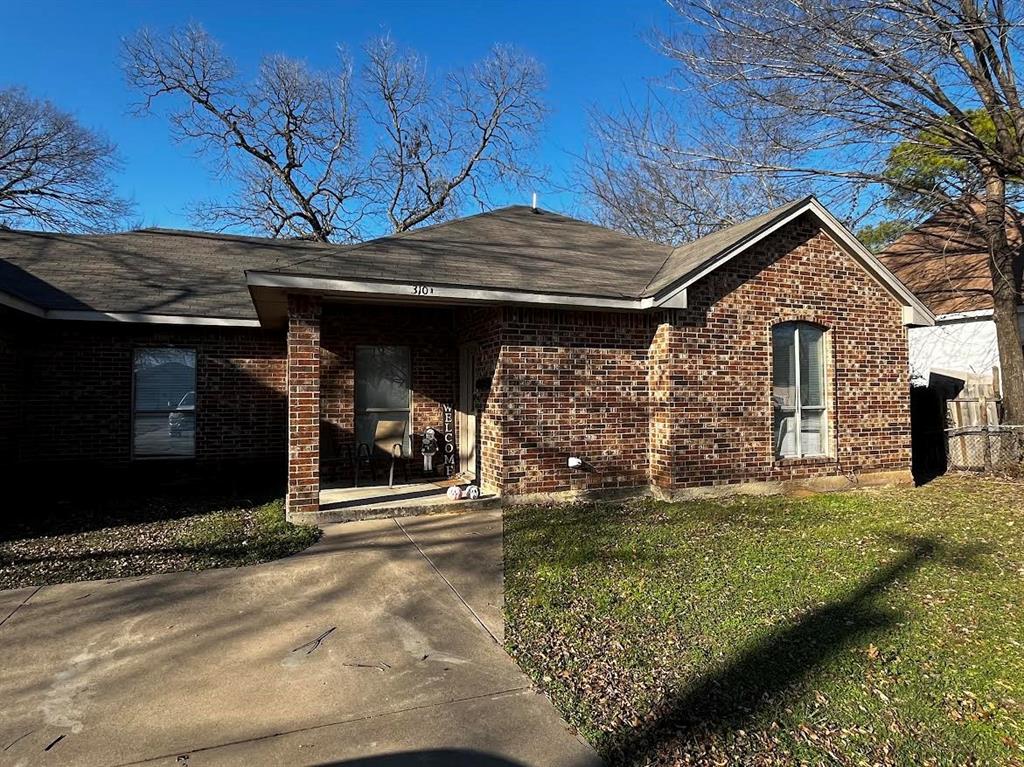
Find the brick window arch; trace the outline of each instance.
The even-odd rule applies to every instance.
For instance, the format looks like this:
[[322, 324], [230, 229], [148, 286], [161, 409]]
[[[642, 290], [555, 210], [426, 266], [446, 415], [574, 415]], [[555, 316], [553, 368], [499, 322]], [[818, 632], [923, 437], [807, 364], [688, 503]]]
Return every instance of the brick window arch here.
[[828, 416], [826, 390], [826, 330], [821, 326], [807, 322], [796, 321], [779, 323], [772, 328], [772, 361], [773, 448], [776, 458], [796, 458], [822, 456], [828, 454]]

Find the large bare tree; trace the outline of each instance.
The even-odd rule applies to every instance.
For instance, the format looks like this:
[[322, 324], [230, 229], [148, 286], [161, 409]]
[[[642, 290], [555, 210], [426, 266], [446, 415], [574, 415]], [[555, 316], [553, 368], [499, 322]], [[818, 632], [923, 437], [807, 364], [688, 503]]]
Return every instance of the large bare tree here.
[[534, 176], [528, 161], [546, 111], [540, 96], [545, 86], [539, 64], [508, 46], [496, 46], [483, 61], [468, 69], [447, 74], [440, 86], [433, 82], [424, 61], [414, 52], [401, 50], [390, 37], [382, 37], [366, 46], [366, 74], [368, 111], [380, 134], [372, 164], [372, 181], [391, 228], [398, 233], [428, 221], [456, 214], [463, 199], [469, 198], [483, 204], [494, 187], [512, 185]]
[[160, 36], [144, 30], [124, 42], [124, 66], [129, 82], [146, 96], [140, 110], [149, 111], [159, 97], [175, 96], [171, 120], [175, 136], [215, 155], [218, 172], [238, 181], [238, 193], [227, 203], [208, 203], [197, 210], [200, 223], [240, 226], [276, 236], [302, 237], [320, 241], [355, 239], [368, 227], [398, 232], [457, 213], [465, 199], [484, 200], [495, 184], [514, 185], [533, 173], [527, 161], [544, 117], [543, 79], [537, 62], [509, 48], [496, 47], [485, 60], [468, 70], [452, 72], [436, 83], [417, 54], [403, 51], [387, 37], [368, 44], [362, 76], [353, 78], [351, 60], [345, 55], [335, 72], [315, 72], [303, 63], [283, 56], [266, 57], [254, 82], [244, 82], [220, 45], [199, 26], [194, 25]]
[[[860, 212], [886, 197], [910, 199], [918, 210], [954, 206], [965, 216], [975, 216], [973, 202], [984, 201], [978, 225], [988, 241], [994, 311], [1003, 373], [1005, 414], [1008, 423], [1024, 423], [1024, 362], [1017, 316], [1021, 285], [1017, 251], [1008, 240], [1006, 223], [1015, 180], [1024, 177], [1024, 112], [1016, 70], [1022, 34], [1020, 5], [999, 0], [763, 0], [673, 0], [680, 24], [658, 38], [659, 46], [676, 63], [675, 92], [685, 93], [690, 109], [670, 143], [650, 138], [660, 158], [678, 173], [708, 165], [746, 177], [763, 177], [783, 185], [807, 183]], [[956, 160], [963, 173], [935, 175], [893, 172], [893, 149], [912, 146]], [[743, 141], [745, 136], [761, 137], [750, 146]]]
[[[577, 187], [585, 193], [592, 216], [600, 223], [638, 237], [673, 244], [690, 241], [780, 205], [807, 191], [808, 185], [773, 174], [743, 173], [718, 159], [718, 152], [710, 152], [698, 161], [678, 162], [679, 147], [692, 147], [691, 140], [676, 112], [659, 98], [640, 106], [631, 105], [617, 113], [592, 113], [590, 135], [586, 150], [574, 173]], [[761, 147], [758, 155], [772, 154], [773, 147]], [[713, 133], [701, 140], [706, 150]], [[757, 138], [751, 135], [745, 142], [751, 147]]]
[[20, 88], [0, 89], [0, 223], [38, 225], [62, 231], [104, 231], [121, 225], [131, 206], [116, 194], [111, 175], [117, 167], [114, 145], [98, 134], [84, 127], [72, 116], [47, 101], [34, 99]]
[[196, 206], [196, 218], [203, 223], [246, 227], [274, 236], [300, 237], [321, 241], [355, 236], [361, 212], [356, 198], [362, 181], [355, 163], [357, 146], [351, 95], [351, 66], [343, 57], [335, 71], [318, 73], [301, 62], [281, 56], [265, 57], [255, 80], [244, 83], [220, 45], [195, 24], [161, 37], [144, 30], [123, 42], [124, 67], [129, 83], [145, 95], [138, 109], [148, 113], [158, 97], [177, 96], [169, 116], [175, 138], [194, 141], [200, 150], [214, 156], [217, 173], [238, 180], [238, 190], [232, 201], [203, 201]]

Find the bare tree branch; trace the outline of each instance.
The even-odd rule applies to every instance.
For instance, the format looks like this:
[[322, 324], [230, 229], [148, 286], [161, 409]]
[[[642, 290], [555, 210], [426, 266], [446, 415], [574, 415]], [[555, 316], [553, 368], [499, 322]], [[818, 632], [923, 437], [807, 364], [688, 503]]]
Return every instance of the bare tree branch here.
[[117, 167], [114, 146], [95, 133], [83, 127], [71, 116], [48, 102], [32, 99], [23, 89], [0, 89], [0, 223], [19, 225], [30, 223], [62, 231], [102, 231], [120, 227], [130, 211], [130, 204], [115, 194], [111, 174]]
[[[682, 21], [672, 33], [659, 35], [656, 43], [677, 65], [672, 85], [682, 107], [665, 117], [676, 127], [673, 132], [640, 130], [625, 141], [629, 162], [657, 161], [659, 172], [683, 179], [704, 179], [708, 170], [742, 179], [761, 178], [770, 189], [803, 182], [846, 210], [849, 221], [885, 201], [898, 206], [912, 200], [915, 215], [953, 205], [967, 220], [976, 216], [977, 200], [984, 200], [982, 220], [975, 222], [988, 239], [1007, 419], [1024, 422], [1024, 357], [1017, 320], [1021, 273], [1013, 267], [1020, 255], [1007, 239], [1008, 208], [1017, 203], [1024, 171], [1024, 117], [1015, 70], [1022, 34], [1021, 6], [1001, 0], [738, 0], [670, 0]], [[900, 144], [943, 155], [963, 165], [968, 171], [945, 178], [912, 173], [894, 174], [888, 160]]]
[[365, 77], [368, 85], [367, 106], [381, 134], [371, 166], [376, 198], [394, 231], [404, 231], [422, 223], [454, 215], [466, 197], [485, 205], [484, 187], [513, 186], [536, 176], [526, 159], [536, 141], [546, 110], [541, 98], [544, 85], [539, 64], [509, 47], [497, 46], [484, 61], [466, 71], [452, 72], [439, 87], [430, 77], [423, 61], [414, 53], [400, 50], [390, 37], [382, 37], [366, 47]]
[[149, 113], [156, 99], [168, 95], [179, 97], [170, 118], [176, 139], [196, 141], [202, 151], [215, 155], [221, 172], [234, 175], [241, 182], [238, 194], [230, 204], [206, 203], [196, 207], [196, 217], [205, 224], [229, 226], [242, 225], [275, 236], [301, 237], [321, 241], [356, 238], [362, 213], [357, 199], [363, 180], [356, 167], [356, 126], [351, 103], [351, 65], [343, 56], [335, 72], [313, 72], [304, 63], [281, 56], [269, 56], [262, 61], [258, 77], [251, 83], [240, 83], [233, 63], [201, 27], [193, 25], [160, 38], [145, 30], [123, 42], [124, 66], [129, 83], [145, 95], [138, 110]]
[[[534, 173], [527, 160], [546, 112], [541, 100], [543, 79], [537, 62], [508, 48], [498, 47], [480, 64], [435, 83], [416, 54], [402, 51], [387, 37], [366, 47], [367, 62], [360, 82], [353, 83], [349, 58], [343, 54], [337, 72], [313, 72], [303, 63], [281, 56], [265, 57], [255, 82], [241, 82], [233, 63], [203, 28], [193, 25], [161, 37], [144, 30], [122, 43], [127, 81], [145, 96], [138, 110], [146, 114], [164, 96], [176, 97], [169, 116], [176, 139], [193, 142], [216, 162], [215, 171], [238, 182], [238, 192], [228, 201], [197, 204], [193, 215], [202, 225], [247, 227], [273, 236], [300, 237], [323, 241], [358, 238], [368, 217], [379, 214], [393, 232], [458, 214], [465, 200], [487, 201], [483, 189], [516, 185]], [[356, 103], [369, 123], [371, 154], [361, 154]]]

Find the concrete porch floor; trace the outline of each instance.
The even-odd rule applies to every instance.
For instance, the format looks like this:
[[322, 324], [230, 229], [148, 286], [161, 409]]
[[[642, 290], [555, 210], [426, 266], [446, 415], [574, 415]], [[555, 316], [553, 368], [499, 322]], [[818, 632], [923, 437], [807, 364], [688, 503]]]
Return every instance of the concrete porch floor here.
[[499, 499], [494, 495], [483, 495], [475, 500], [464, 499], [452, 502], [446, 495], [448, 489], [455, 481], [425, 482], [395, 484], [392, 488], [385, 485], [325, 487], [320, 490], [320, 511], [315, 518], [304, 521], [326, 522], [347, 521], [385, 517], [404, 516], [436, 512], [455, 512], [495, 507]]

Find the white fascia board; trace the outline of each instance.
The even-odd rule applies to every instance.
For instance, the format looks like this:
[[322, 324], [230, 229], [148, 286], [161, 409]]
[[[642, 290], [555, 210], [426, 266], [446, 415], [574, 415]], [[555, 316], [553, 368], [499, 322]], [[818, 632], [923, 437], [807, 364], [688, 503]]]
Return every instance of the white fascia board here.
[[657, 307], [671, 309], [684, 309], [688, 307], [688, 293], [686, 288], [682, 287], [673, 290], [668, 294], [656, 302], [654, 299], [642, 299], [646, 302], [650, 302], [646, 308]]
[[836, 237], [840, 239], [854, 254], [862, 259], [870, 272], [896, 295], [906, 300], [905, 307], [913, 310], [912, 315], [916, 320], [905, 324], [928, 325], [935, 325], [935, 314], [908, 288], [869, 250], [840, 222], [819, 202], [812, 196], [807, 205]]
[[[990, 308], [986, 309], [959, 312], [955, 312], [938, 315], [936, 315], [936, 320], [937, 324], [955, 323], [956, 322], [978, 320], [989, 319], [993, 317], [994, 311]], [[1024, 313], [1024, 306], [1018, 310]]]
[[935, 324], [935, 318], [923, 315], [915, 306], [902, 306], [902, 321], [904, 325], [911, 326], [930, 326]]
[[[994, 315], [994, 310], [990, 308], [984, 309], [949, 313], [936, 315], [936, 324], [948, 324], [960, 322], [966, 322], [992, 319]], [[1017, 311], [1019, 316], [1024, 320], [1024, 305], [1019, 305]]]
[[684, 290], [770, 235], [801, 215], [809, 209], [809, 202], [779, 219], [770, 226], [713, 258], [697, 271], [675, 285], [658, 300], [658, 305], [669, 300], [680, 290]]
[[246, 271], [249, 288], [255, 287], [310, 291], [347, 296], [397, 298], [410, 303], [499, 303], [536, 304], [555, 307], [622, 310], [641, 310], [649, 307], [644, 304], [652, 299], [605, 298], [593, 296], [463, 287], [422, 283], [375, 282], [252, 271]]
[[0, 304], [35, 317], [50, 320], [77, 321], [91, 321], [148, 324], [158, 324], [198, 326], [245, 327], [260, 327], [260, 321], [253, 319], [243, 319], [200, 316], [121, 312], [106, 312], [90, 310], [46, 310], [11, 294], [0, 291]]
[[903, 323], [910, 325], [935, 325], [935, 317], [925, 304], [904, 285], [819, 202], [812, 197], [753, 236], [720, 254], [705, 266], [676, 285], [656, 302], [659, 306], [670, 299], [679, 291], [685, 289], [805, 213], [812, 212], [832, 235], [849, 249], [856, 259], [885, 287], [903, 302]]

